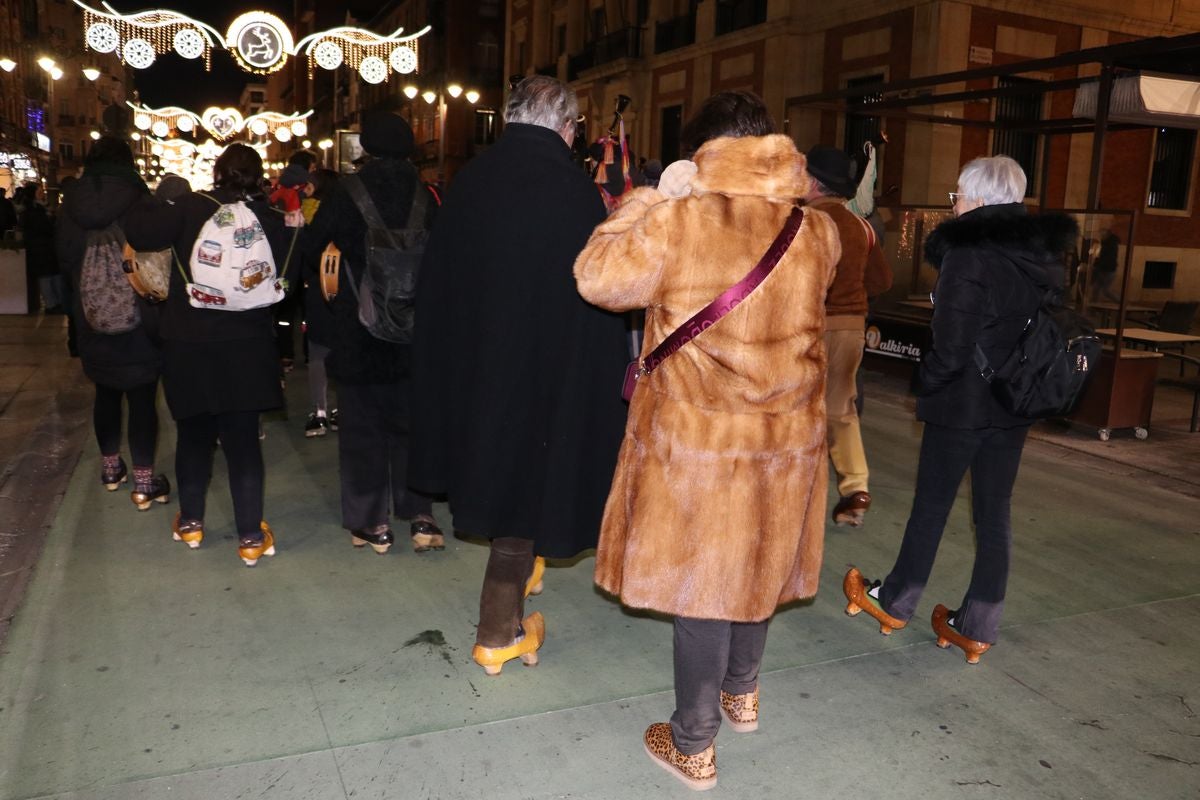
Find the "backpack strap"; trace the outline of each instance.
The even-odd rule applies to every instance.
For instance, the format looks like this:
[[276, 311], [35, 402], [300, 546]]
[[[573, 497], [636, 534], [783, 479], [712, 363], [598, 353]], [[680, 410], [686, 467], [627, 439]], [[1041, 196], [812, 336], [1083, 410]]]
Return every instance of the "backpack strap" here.
[[355, 205], [360, 212], [368, 228], [388, 230], [387, 226], [362, 182], [361, 177], [356, 174], [346, 175], [342, 181]]

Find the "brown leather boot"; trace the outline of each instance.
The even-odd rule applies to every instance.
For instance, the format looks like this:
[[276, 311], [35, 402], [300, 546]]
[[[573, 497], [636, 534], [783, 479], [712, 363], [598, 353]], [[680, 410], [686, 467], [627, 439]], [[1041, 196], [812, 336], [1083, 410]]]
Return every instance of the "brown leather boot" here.
[[852, 527], [860, 527], [863, 523], [864, 517], [871, 504], [871, 497], [868, 492], [858, 491], [846, 497], [842, 497], [835, 506], [832, 515], [833, 521], [837, 526], [848, 525]]

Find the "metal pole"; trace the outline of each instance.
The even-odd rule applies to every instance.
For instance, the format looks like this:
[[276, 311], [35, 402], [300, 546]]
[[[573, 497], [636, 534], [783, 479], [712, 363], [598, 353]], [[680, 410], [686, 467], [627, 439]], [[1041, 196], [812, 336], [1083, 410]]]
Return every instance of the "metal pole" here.
[[447, 106], [445, 99], [445, 90], [443, 86], [439, 91], [438, 97], [439, 101], [439, 125], [438, 148], [438, 167], [437, 178], [439, 191], [445, 186], [445, 149]]
[[1113, 68], [1111, 63], [1105, 63], [1102, 68], [1098, 89], [1092, 151], [1092, 155], [1087, 206], [1087, 210], [1096, 210], [1099, 206], [1105, 139], [1108, 127], [1110, 99], [1113, 82]]

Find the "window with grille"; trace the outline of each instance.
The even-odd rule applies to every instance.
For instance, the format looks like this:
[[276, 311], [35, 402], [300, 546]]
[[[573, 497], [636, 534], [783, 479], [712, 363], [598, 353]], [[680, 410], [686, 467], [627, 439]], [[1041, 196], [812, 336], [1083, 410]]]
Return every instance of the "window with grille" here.
[[1195, 130], [1171, 128], [1158, 128], [1156, 136], [1154, 155], [1147, 204], [1149, 208], [1184, 210], [1188, 207], [1188, 201], [1197, 134]]
[[[846, 120], [843, 142], [843, 148], [847, 153], [854, 154], [861, 152], [864, 144], [879, 135], [881, 118], [858, 112], [857, 109], [863, 109], [883, 98], [879, 92], [848, 97]], [[880, 73], [848, 79], [846, 83], [847, 88], [880, 84], [886, 79], [884, 74]]]
[[1177, 263], [1165, 261], [1146, 261], [1143, 272], [1142, 289], [1174, 289], [1174, 280]]
[[995, 101], [995, 121], [997, 125], [993, 139], [993, 155], [1005, 155], [1011, 157], [1022, 167], [1027, 179], [1026, 196], [1034, 194], [1037, 181], [1035, 181], [1040, 137], [1037, 133], [1017, 127], [1039, 122], [1042, 118], [1044, 91], [1039, 88], [1041, 81], [1022, 78], [1000, 78], [998, 84], [1000, 88], [1030, 86], [1030, 91], [998, 96]]
[[474, 141], [476, 145], [489, 145], [495, 142], [496, 134], [496, 112], [491, 109], [476, 109], [475, 114], [475, 134]]

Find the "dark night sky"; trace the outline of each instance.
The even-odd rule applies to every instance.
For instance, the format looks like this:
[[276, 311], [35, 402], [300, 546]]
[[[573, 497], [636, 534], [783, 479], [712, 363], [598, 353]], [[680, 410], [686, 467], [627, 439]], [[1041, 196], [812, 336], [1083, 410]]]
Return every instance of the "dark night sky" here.
[[[205, 71], [202, 58], [191, 61], [172, 53], [159, 56], [149, 69], [134, 70], [135, 84], [144, 103], [153, 107], [176, 105], [200, 113], [210, 105], [236, 106], [243, 84], [257, 76], [239, 69], [230, 53], [223, 48], [213, 48], [211, 73]], [[237, 16], [250, 10], [262, 10], [272, 12], [289, 22], [292, 4], [289, 0], [244, 0], [238, 3], [227, 0], [164, 0], [157, 2], [132, 3], [119, 0], [112, 5], [121, 13], [129, 14], [149, 8], [158, 8], [175, 11], [208, 24], [223, 33]]]

